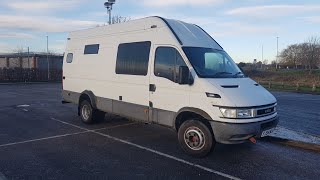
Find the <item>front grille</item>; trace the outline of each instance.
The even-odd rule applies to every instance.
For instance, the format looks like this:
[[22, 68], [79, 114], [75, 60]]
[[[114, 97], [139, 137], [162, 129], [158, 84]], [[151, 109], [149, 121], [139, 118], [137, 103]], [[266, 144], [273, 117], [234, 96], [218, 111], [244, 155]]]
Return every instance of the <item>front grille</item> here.
[[269, 107], [271, 108], [266, 108], [257, 110], [257, 115], [259, 116], [273, 113], [274, 111], [275, 113], [275, 107]]

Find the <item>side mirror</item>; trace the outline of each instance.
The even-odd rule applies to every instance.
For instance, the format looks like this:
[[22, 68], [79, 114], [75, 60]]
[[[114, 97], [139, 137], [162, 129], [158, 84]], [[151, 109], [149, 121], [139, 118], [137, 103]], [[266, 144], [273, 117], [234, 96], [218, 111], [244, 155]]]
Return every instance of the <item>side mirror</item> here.
[[178, 83], [181, 85], [187, 84], [192, 85], [193, 83], [193, 77], [192, 77], [188, 67], [186, 66], [179, 66], [179, 72], [178, 79]]

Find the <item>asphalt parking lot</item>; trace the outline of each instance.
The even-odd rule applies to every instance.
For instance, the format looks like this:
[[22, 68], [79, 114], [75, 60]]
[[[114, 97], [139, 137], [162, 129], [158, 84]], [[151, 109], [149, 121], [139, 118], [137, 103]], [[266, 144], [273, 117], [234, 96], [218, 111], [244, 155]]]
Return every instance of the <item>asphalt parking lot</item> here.
[[179, 147], [177, 137], [174, 131], [160, 126], [135, 122], [119, 117], [107, 115], [105, 120], [93, 125], [82, 124], [77, 114], [77, 106], [70, 104], [63, 105], [60, 98], [61, 88], [60, 84], [34, 84], [32, 85], [0, 85], [0, 179], [318, 179], [320, 174], [319, 166], [320, 154], [315, 152], [285, 146], [268, 142], [260, 141], [256, 144], [248, 143], [237, 145], [227, 145], [217, 144], [210, 156], [200, 159], [193, 158], [185, 155]]

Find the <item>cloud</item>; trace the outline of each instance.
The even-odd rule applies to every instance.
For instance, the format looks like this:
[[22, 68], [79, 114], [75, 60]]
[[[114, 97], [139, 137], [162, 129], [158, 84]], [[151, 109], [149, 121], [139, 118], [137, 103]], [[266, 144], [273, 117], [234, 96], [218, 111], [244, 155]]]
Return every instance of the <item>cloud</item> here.
[[190, 5], [195, 6], [210, 6], [220, 4], [228, 0], [142, 0], [143, 4], [147, 6], [156, 7], [174, 6]]
[[49, 1], [45, 0], [30, 0], [26, 1], [18, 0], [9, 0], [11, 1], [6, 0], [2, 5], [7, 7], [13, 10], [21, 12], [22, 11], [26, 11], [35, 13], [38, 12], [46, 12], [51, 11], [64, 9], [68, 9], [76, 6], [81, 3], [81, 0], [53, 0]]
[[36, 38], [33, 35], [25, 33], [9, 32], [0, 32], [0, 38], [5, 38], [20, 39], [31, 39]]
[[302, 19], [307, 22], [312, 23], [320, 23], [320, 16], [311, 16], [307, 17], [303, 17], [299, 19]]
[[60, 53], [65, 51], [66, 46], [66, 42], [64, 41], [65, 42], [60, 42], [57, 44], [50, 44], [49, 47], [50, 51]]
[[0, 43], [0, 53], [7, 53], [11, 51], [10, 47], [9, 49], [9, 44], [1, 42]]
[[73, 31], [75, 30], [87, 28], [94, 27], [98, 24], [103, 24], [103, 22], [91, 21], [78, 20], [68, 19], [57, 18], [53, 17], [39, 16], [33, 16], [11, 15], [1, 15], [0, 13], [0, 28], [6, 29], [25, 30], [41, 32], [64, 32]]
[[249, 24], [237, 22], [227, 22], [223, 23], [217, 23], [216, 30], [210, 31], [209, 31], [212, 36], [215, 37], [223, 37], [230, 36], [254, 34], [264, 34], [269, 33], [267, 34], [278, 32], [278, 28], [271, 27], [265, 26], [257, 26]]
[[320, 10], [320, 5], [265, 5], [267, 6], [262, 6], [242, 7], [233, 9], [226, 12], [227, 15], [245, 16], [258, 17], [271, 17], [286, 16], [294, 14], [310, 12], [319, 12]]

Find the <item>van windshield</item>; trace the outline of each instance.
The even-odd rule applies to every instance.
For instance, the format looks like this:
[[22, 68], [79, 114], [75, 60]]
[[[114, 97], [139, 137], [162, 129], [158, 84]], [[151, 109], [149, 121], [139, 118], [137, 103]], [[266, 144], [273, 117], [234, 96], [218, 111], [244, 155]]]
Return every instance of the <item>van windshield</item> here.
[[199, 77], [204, 78], [240, 78], [244, 77], [244, 75], [237, 65], [234, 62], [228, 54], [224, 51], [210, 48], [188, 47], [183, 47], [183, 50]]

